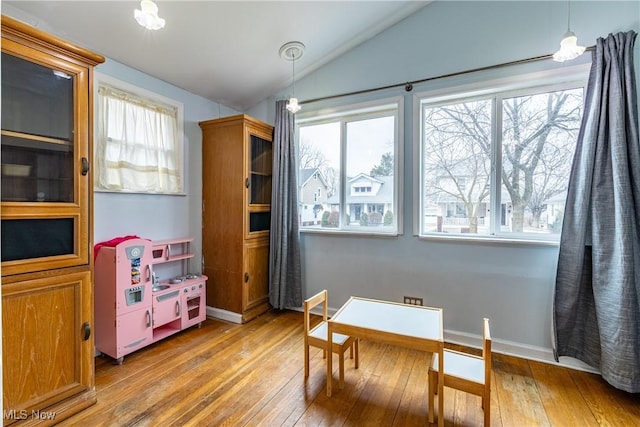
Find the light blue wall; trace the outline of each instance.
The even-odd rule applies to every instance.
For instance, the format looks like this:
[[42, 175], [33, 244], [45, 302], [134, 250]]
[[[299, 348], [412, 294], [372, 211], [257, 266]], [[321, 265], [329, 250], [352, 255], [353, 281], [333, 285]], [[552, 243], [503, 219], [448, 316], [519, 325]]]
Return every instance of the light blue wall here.
[[[436, 1], [388, 30], [295, 83], [296, 95], [303, 103], [303, 110], [395, 95], [405, 95], [404, 170], [404, 234], [396, 238], [378, 238], [331, 236], [306, 233], [301, 235], [304, 293], [308, 296], [324, 288], [329, 289], [329, 306], [338, 307], [351, 295], [400, 300], [405, 295], [425, 298], [427, 304], [444, 308], [446, 329], [451, 337], [469, 342], [467, 334], [480, 335], [482, 317], [491, 317], [492, 332], [499, 350], [551, 360], [551, 315], [558, 246], [523, 245], [468, 242], [462, 243], [420, 240], [413, 235], [413, 155], [414, 127], [413, 93], [461, 82], [466, 78], [442, 80], [416, 85], [412, 93], [407, 93], [401, 88], [368, 95], [304, 105], [305, 100], [442, 75], [554, 53], [567, 26], [567, 2], [547, 2], [481, 2]], [[583, 2], [573, 0], [571, 4], [571, 28], [578, 36], [579, 44], [594, 45], [597, 38], [621, 31], [633, 30], [640, 32], [640, 2], [591, 1]], [[286, 90], [251, 109], [248, 113], [273, 123], [275, 99], [286, 99], [290, 93]], [[555, 64], [547, 60], [525, 66], [529, 69], [570, 66]], [[640, 42], [636, 42], [636, 70], [640, 71]], [[480, 78], [497, 77], [503, 70], [485, 73]], [[584, 56], [579, 62], [589, 62], [589, 56]], [[304, 56], [298, 69], [304, 69]]]
[[105, 75], [182, 103], [184, 107], [184, 144], [185, 196], [177, 196], [94, 192], [94, 241], [99, 242], [123, 235], [135, 235], [156, 240], [190, 236], [196, 237], [192, 248], [196, 254], [189, 267], [192, 272], [201, 272], [202, 188], [202, 132], [197, 122], [235, 114], [236, 111], [181, 89], [112, 60], [107, 59], [105, 63], [96, 67], [96, 73]]

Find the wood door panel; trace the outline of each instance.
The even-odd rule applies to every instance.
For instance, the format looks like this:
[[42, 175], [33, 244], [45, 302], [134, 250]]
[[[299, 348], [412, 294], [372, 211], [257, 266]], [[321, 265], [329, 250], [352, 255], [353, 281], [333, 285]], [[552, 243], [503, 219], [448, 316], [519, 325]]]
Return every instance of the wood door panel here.
[[82, 301], [90, 296], [90, 272], [56, 276], [4, 285], [2, 291], [3, 347], [3, 405], [4, 409], [28, 410], [45, 407], [50, 404], [90, 388], [93, 375], [93, 339], [82, 340], [83, 323], [92, 323], [92, 313]]
[[245, 282], [244, 302], [243, 306], [245, 311], [265, 302], [268, 298], [269, 290], [269, 239], [264, 239], [257, 241], [249, 241], [245, 245], [245, 261], [246, 271], [249, 280]]

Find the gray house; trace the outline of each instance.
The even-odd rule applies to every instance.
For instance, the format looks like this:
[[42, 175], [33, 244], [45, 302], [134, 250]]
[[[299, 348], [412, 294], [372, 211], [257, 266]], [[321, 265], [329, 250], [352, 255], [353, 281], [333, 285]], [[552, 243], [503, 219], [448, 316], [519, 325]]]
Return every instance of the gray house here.
[[328, 199], [329, 197], [329, 187], [324, 176], [317, 167], [299, 170], [299, 195], [298, 199], [299, 203], [298, 208], [299, 224], [302, 226], [308, 226], [319, 225], [324, 211], [329, 209]]

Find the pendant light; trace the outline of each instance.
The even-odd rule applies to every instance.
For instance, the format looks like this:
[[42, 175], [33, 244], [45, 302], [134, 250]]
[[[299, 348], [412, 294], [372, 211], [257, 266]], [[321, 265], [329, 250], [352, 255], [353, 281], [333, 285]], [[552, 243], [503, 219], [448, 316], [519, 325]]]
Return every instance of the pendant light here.
[[141, 0], [140, 5], [141, 9], [139, 11], [138, 9], [134, 10], [134, 16], [137, 22], [142, 26], [150, 30], [157, 30], [163, 28], [165, 25], [165, 20], [158, 16], [158, 8], [156, 4], [151, 0]]
[[293, 41], [284, 44], [279, 51], [280, 57], [285, 60], [292, 62], [292, 94], [286, 106], [287, 110], [294, 114], [300, 111], [301, 107], [298, 102], [298, 100], [295, 96], [295, 61], [303, 55], [305, 47], [303, 43], [297, 41]]
[[585, 47], [577, 45], [577, 38], [575, 34], [570, 30], [570, 1], [568, 1], [568, 8], [567, 31], [564, 35], [561, 41], [560, 45], [560, 49], [553, 55], [553, 59], [558, 62], [563, 62], [569, 60], [573, 60], [579, 56], [585, 51]]

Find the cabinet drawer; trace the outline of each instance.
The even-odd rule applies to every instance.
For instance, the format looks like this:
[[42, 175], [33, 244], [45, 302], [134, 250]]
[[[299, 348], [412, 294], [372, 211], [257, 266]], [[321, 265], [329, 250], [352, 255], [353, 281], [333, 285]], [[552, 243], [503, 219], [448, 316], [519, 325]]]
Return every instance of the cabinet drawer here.
[[165, 293], [153, 295], [153, 327], [156, 328], [181, 318], [182, 310], [182, 303], [180, 297], [180, 289], [176, 289]]

